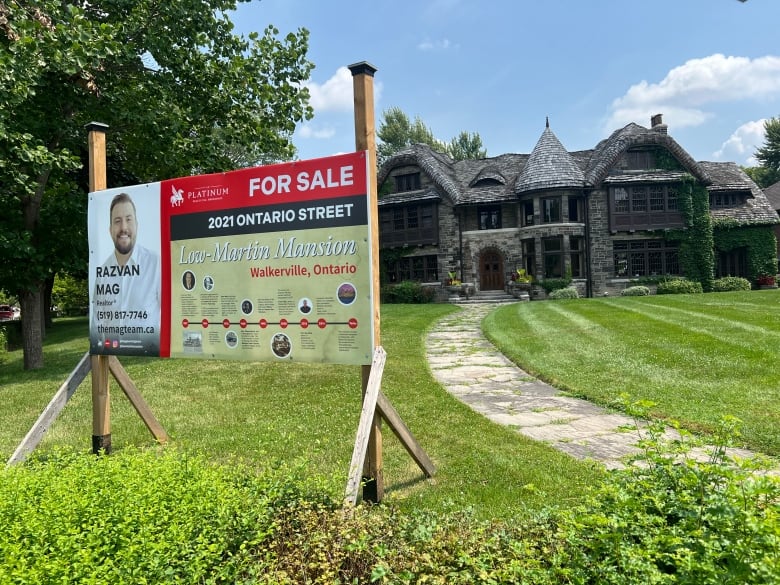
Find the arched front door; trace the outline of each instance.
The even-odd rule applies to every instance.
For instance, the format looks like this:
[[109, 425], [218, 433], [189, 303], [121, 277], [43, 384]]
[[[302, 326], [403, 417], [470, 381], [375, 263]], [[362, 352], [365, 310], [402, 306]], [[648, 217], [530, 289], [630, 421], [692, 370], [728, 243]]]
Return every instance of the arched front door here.
[[481, 253], [480, 258], [480, 290], [502, 290], [505, 284], [504, 265], [504, 260], [502, 255], [495, 250], [486, 250]]

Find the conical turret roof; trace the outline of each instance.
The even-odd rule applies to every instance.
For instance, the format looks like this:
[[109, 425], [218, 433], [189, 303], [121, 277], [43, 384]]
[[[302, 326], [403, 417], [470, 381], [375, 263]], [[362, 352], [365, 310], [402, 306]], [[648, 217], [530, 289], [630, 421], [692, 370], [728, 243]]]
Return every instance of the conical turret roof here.
[[525, 192], [561, 188], [581, 188], [584, 184], [584, 176], [583, 172], [549, 127], [549, 122], [530, 155], [526, 164], [519, 176], [515, 188], [515, 193], [519, 194]]

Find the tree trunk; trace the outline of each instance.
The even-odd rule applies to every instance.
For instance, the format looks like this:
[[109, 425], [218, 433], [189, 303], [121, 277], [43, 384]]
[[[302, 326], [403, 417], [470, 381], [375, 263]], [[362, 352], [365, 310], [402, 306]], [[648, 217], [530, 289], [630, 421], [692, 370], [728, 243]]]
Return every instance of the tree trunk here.
[[43, 345], [41, 311], [42, 293], [40, 286], [35, 290], [22, 292], [19, 297], [22, 319], [23, 364], [25, 370], [39, 369], [43, 367]]

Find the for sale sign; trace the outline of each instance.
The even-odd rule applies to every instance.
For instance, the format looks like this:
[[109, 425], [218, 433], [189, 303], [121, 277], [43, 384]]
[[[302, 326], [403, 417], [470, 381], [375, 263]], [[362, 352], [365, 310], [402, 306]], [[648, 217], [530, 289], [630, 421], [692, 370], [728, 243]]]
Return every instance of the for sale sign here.
[[246, 169], [228, 173], [179, 178], [158, 183], [91, 193], [90, 198], [90, 235], [91, 345], [93, 353], [257, 360], [278, 360], [356, 364], [370, 364], [373, 352], [372, 265], [368, 190], [367, 153], [362, 152], [320, 159]]

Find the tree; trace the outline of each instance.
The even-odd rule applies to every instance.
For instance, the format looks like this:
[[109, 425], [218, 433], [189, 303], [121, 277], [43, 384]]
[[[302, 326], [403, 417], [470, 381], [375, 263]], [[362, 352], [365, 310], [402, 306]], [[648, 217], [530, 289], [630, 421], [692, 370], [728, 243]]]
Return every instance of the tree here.
[[377, 157], [380, 168], [390, 156], [403, 149], [414, 144], [427, 144], [436, 151], [446, 153], [456, 160], [462, 160], [472, 158], [484, 158], [487, 154], [482, 144], [481, 138], [478, 133], [472, 134], [464, 131], [447, 143], [436, 138], [433, 133], [417, 115], [412, 123], [408, 117], [399, 107], [393, 107], [383, 112], [383, 119], [377, 131], [377, 136], [380, 142], [377, 147]]
[[[278, 30], [270, 26], [261, 34], [235, 35], [228, 14], [241, 0], [205, 0], [182, 2], [99, 0], [93, 2], [38, 0], [34, 3], [0, 0], [0, 183], [4, 187], [0, 194], [0, 256], [0, 288], [18, 296], [22, 307], [25, 369], [42, 368], [42, 305], [44, 286], [60, 269], [73, 267], [74, 262], [86, 265], [86, 254], [73, 243], [83, 239], [85, 194], [74, 187], [73, 177], [81, 167], [86, 138], [84, 126], [93, 119], [110, 125], [109, 160], [140, 182], [229, 169], [237, 151], [245, 161], [290, 159], [295, 152], [290, 139], [297, 122], [313, 116], [303, 84], [313, 67], [306, 57], [308, 34], [303, 28], [280, 39]], [[64, 230], [52, 237], [52, 221]], [[116, 177], [109, 176], [109, 186], [116, 186]]]
[[463, 130], [458, 136], [452, 139], [448, 145], [447, 152], [454, 160], [463, 160], [484, 158], [488, 155], [486, 149], [484, 149], [481, 138], [478, 133], [470, 133]]
[[764, 145], [756, 150], [755, 155], [756, 159], [761, 163], [760, 170], [755, 173], [755, 177], [751, 174], [752, 178], [758, 178], [759, 186], [766, 187], [780, 180], [780, 118], [773, 118], [764, 121], [765, 141]]
[[377, 160], [379, 167], [391, 156], [402, 149], [411, 145], [420, 143], [429, 145], [435, 150], [443, 152], [447, 149], [445, 143], [435, 138], [432, 132], [417, 115], [412, 123], [408, 116], [397, 106], [384, 111], [382, 121], [377, 132], [377, 138], [381, 141], [377, 147]]

